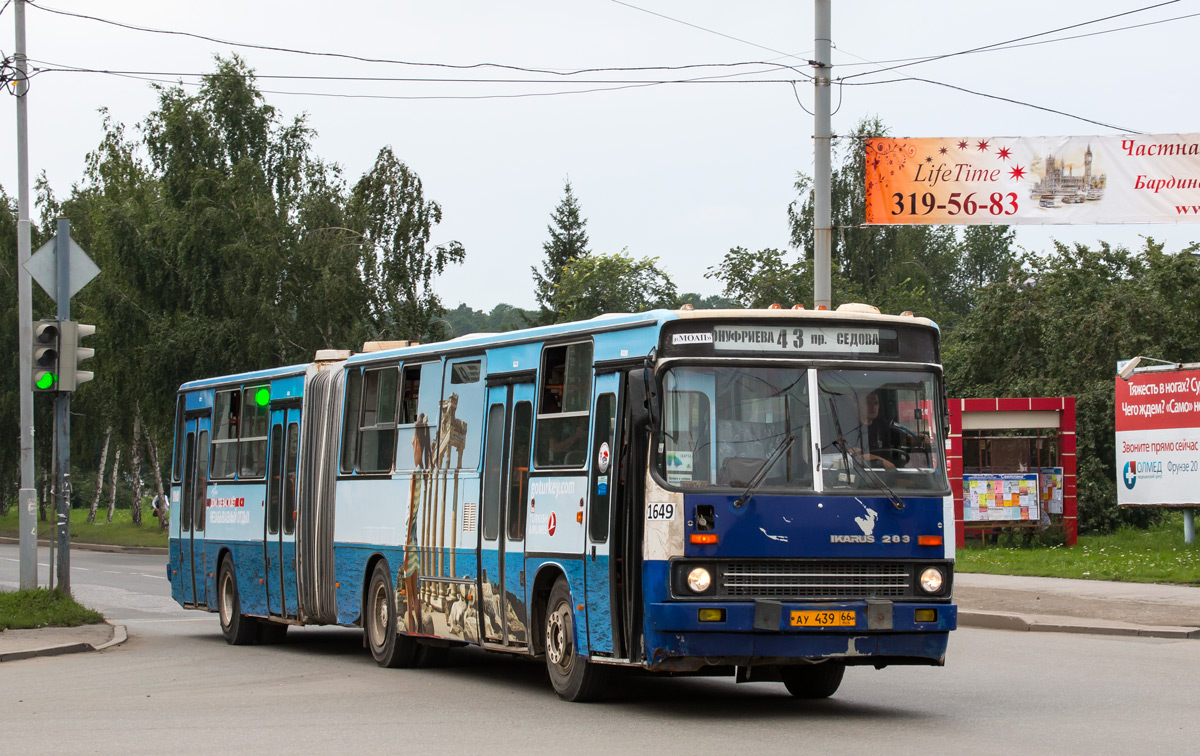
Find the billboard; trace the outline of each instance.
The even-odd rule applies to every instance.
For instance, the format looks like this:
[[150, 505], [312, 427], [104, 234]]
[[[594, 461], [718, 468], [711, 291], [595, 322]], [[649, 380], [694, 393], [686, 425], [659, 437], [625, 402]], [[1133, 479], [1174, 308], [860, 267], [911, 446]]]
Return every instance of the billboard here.
[[1152, 372], [1134, 373], [1128, 381], [1116, 378], [1116, 470], [1118, 503], [1123, 506], [1195, 506], [1200, 500], [1200, 370], [1156, 370]]
[[1067, 137], [876, 138], [866, 140], [866, 224], [1079, 224], [1200, 222], [1200, 134]]

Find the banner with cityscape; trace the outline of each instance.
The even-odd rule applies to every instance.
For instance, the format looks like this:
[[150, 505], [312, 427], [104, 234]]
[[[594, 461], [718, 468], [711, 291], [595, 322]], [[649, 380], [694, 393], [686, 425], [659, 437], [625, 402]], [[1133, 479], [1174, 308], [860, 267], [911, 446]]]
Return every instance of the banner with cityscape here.
[[1006, 137], [871, 139], [865, 141], [866, 224], [1091, 224], [1200, 222], [1200, 134], [1174, 135], [1129, 135], [1105, 137]]

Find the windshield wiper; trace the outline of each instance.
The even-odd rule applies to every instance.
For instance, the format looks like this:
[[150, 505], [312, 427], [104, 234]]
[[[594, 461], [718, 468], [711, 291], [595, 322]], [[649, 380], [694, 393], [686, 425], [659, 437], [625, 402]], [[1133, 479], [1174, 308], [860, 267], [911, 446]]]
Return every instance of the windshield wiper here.
[[783, 453], [787, 451], [795, 440], [795, 434], [789, 431], [788, 435], [783, 439], [771, 454], [758, 469], [749, 481], [747, 489], [733, 504], [736, 509], [745, 505], [755, 490], [761, 485], [770, 469]]

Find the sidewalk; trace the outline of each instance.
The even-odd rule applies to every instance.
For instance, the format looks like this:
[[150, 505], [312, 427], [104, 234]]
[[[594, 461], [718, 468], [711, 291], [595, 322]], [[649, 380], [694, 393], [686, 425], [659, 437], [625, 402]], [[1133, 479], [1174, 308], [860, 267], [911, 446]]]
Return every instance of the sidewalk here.
[[959, 626], [1025, 631], [1061, 632], [1133, 636], [1200, 639], [1200, 587], [966, 573], [956, 573], [953, 591], [959, 610]]
[[127, 633], [124, 625], [107, 622], [70, 628], [49, 627], [36, 629], [0, 631], [0, 663], [41, 656], [49, 656], [90, 651], [98, 651], [119, 645], [127, 640]]

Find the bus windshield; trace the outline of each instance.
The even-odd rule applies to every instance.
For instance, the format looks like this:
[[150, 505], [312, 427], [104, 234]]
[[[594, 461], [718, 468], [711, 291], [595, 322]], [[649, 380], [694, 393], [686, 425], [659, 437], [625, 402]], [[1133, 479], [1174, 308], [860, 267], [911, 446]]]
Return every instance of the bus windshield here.
[[929, 490], [940, 490], [947, 487], [936, 418], [936, 376], [931, 373], [903, 371], [842, 369], [818, 371], [821, 454], [821, 470], [825, 490], [895, 488]]
[[[669, 485], [687, 489], [747, 487], [761, 471], [762, 481], [756, 490], [764, 492], [813, 492], [814, 454], [819, 445], [822, 488], [827, 491], [898, 489], [911, 490], [941, 490], [947, 487], [936, 416], [937, 378], [934, 373], [867, 369], [817, 369], [818, 397], [814, 405], [809, 392], [809, 368], [800, 367], [689, 366], [668, 368], [663, 378], [661, 442], [657, 462], [660, 473]], [[813, 434], [814, 422], [818, 423], [819, 434]]]
[[[808, 370], [795, 367], [688, 366], [671, 368], [664, 376], [662, 442], [659, 458], [660, 472], [669, 484], [685, 488], [746, 487], [772, 456], [777, 456], [758, 489], [812, 489], [813, 472]], [[790, 444], [786, 443], [790, 434], [795, 438]]]

